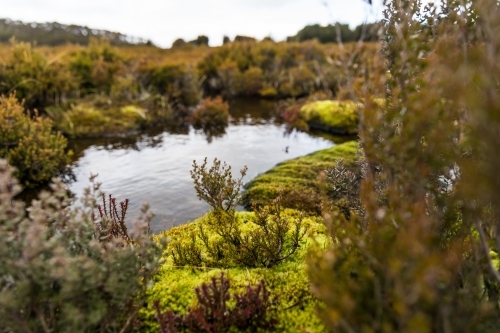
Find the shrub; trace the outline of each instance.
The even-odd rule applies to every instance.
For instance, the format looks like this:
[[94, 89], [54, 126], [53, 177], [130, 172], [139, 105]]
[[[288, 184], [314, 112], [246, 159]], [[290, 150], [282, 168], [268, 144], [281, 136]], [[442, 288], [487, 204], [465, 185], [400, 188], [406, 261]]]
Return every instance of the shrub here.
[[77, 52], [70, 62], [70, 70], [77, 79], [80, 91], [83, 95], [88, 94], [96, 94], [103, 93], [109, 95], [123, 66], [123, 60], [118, 54], [115, 49], [110, 46], [109, 42], [104, 39], [91, 38], [88, 47]]
[[49, 180], [64, 170], [69, 161], [70, 155], [65, 151], [67, 143], [66, 139], [59, 133], [52, 133], [52, 120], [38, 116], [33, 119], [25, 115], [23, 105], [17, 101], [13, 94], [8, 97], [0, 96], [0, 158], [6, 158], [13, 165], [17, 168], [16, 175], [25, 186], [34, 186], [38, 184]]
[[[98, 208], [103, 213], [98, 216], [94, 214], [96, 201], [93, 193], [87, 189], [79, 207], [69, 207], [70, 202], [63, 184], [57, 179], [52, 186], [52, 193], [43, 192], [37, 200], [26, 210], [23, 204], [13, 199], [19, 191], [16, 181], [11, 176], [12, 170], [4, 160], [0, 160], [0, 278], [0, 288], [2, 292], [0, 299], [0, 330], [7, 332], [124, 332], [132, 329], [137, 314], [142, 304], [148, 284], [157, 267], [160, 253], [159, 248], [149, 234], [149, 214], [139, 221], [137, 230], [129, 234], [122, 224], [127, 208], [126, 202], [122, 204], [120, 214], [113, 198], [108, 208]], [[99, 185], [94, 185], [93, 190], [97, 190]]]
[[235, 83], [235, 90], [237, 95], [244, 96], [259, 96], [259, 92], [263, 86], [264, 80], [263, 72], [260, 68], [256, 67], [251, 67], [244, 72], [236, 76]]
[[139, 80], [143, 86], [151, 92], [166, 97], [169, 102], [175, 105], [180, 103], [184, 106], [193, 106], [198, 104], [201, 98], [201, 92], [198, 83], [198, 79], [196, 74], [189, 66], [182, 64], [178, 64], [152, 65], [150, 64], [140, 69], [140, 76]]
[[[324, 216], [332, 234], [332, 244], [328, 251], [315, 253], [310, 260], [310, 276], [314, 293], [325, 302], [320, 314], [331, 330], [343, 332], [497, 332], [500, 321], [500, 274], [496, 256], [499, 250], [498, 197], [500, 193], [498, 170], [500, 163], [498, 146], [500, 121], [498, 85], [500, 74], [499, 6], [497, 1], [443, 1], [424, 5], [419, 1], [388, 1], [384, 13], [384, 33], [380, 59], [357, 61], [353, 63], [367, 76], [361, 89], [351, 89], [365, 106], [361, 113], [360, 135], [364, 158], [359, 201], [364, 213], [347, 216], [335, 209]], [[332, 175], [337, 192], [345, 191], [340, 185], [350, 178], [337, 173]], [[384, 97], [384, 107], [377, 103], [376, 97]]]
[[[249, 331], [253, 332], [259, 329], [272, 330], [279, 321], [274, 317], [276, 310], [275, 306], [276, 298], [271, 298], [263, 279], [254, 287], [248, 284], [245, 293], [229, 295], [230, 281], [222, 272], [219, 278], [212, 277], [210, 284], [203, 284], [195, 289], [198, 305], [189, 309], [186, 315], [175, 314], [173, 311], [161, 312], [159, 302], [155, 302], [156, 311], [161, 333], [174, 333], [185, 328], [190, 332], [229, 332], [233, 326], [242, 331]], [[230, 300], [236, 303], [232, 308], [229, 304]]]
[[12, 50], [9, 58], [6, 59], [5, 65], [0, 67], [0, 78], [2, 82], [0, 86], [0, 93], [10, 94], [12, 91], [20, 99], [25, 100], [25, 105], [30, 108], [37, 108], [42, 109], [47, 105], [60, 103], [74, 88], [73, 79], [67, 69], [67, 66], [61, 62], [61, 55], [54, 56], [52, 59], [47, 59], [43, 54], [27, 43], [18, 43], [13, 41], [11, 46]]
[[230, 167], [215, 159], [212, 168], [207, 168], [206, 158], [201, 166], [194, 162], [191, 173], [198, 197], [206, 202], [212, 207], [212, 211], [207, 214], [203, 224], [198, 225], [197, 237], [191, 232], [189, 241], [173, 241], [171, 246], [173, 259], [176, 265], [182, 266], [187, 265], [198, 267], [205, 262], [208, 266], [221, 267], [239, 266], [250, 267], [264, 267], [268, 268], [278, 265], [295, 254], [306, 234], [308, 228], [304, 221], [302, 214], [293, 218], [282, 213], [281, 194], [268, 206], [254, 206], [254, 218], [248, 220], [249, 224], [244, 227], [235, 211], [236, 207], [241, 201], [240, 191], [242, 184], [242, 179], [246, 172], [246, 168], [241, 170], [242, 178], [233, 180]]
[[229, 117], [229, 106], [227, 102], [223, 101], [222, 97], [213, 98], [205, 98], [202, 103], [197, 107], [191, 118], [192, 123], [195, 129], [201, 129], [206, 133], [208, 137], [220, 135], [225, 133], [225, 129], [228, 125]]

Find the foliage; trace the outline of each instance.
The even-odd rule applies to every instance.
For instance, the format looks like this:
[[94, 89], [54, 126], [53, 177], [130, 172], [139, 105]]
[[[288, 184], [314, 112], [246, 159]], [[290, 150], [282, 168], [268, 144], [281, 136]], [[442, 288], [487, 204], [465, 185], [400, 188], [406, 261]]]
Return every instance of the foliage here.
[[291, 96], [300, 96], [312, 93], [320, 87], [315, 76], [320, 66], [326, 62], [325, 52], [318, 44], [312, 43], [296, 44], [278, 43], [265, 41], [257, 43], [239, 42], [225, 44], [212, 52], [197, 64], [200, 75], [203, 79], [203, 90], [210, 95], [222, 94], [228, 96], [258, 96], [265, 92], [269, 95], [270, 88], [274, 89], [274, 96], [284, 97]]
[[196, 73], [189, 67], [184, 64], [167, 64], [163, 65], [148, 65], [140, 69], [140, 83], [149, 91], [166, 97], [169, 102], [175, 105], [179, 103], [185, 106], [193, 106], [199, 103], [201, 97], [201, 93], [198, 85]]
[[[267, 331], [272, 330], [277, 323], [277, 319], [272, 316], [275, 311], [276, 298], [271, 298], [263, 279], [254, 287], [247, 285], [245, 293], [229, 295], [230, 281], [222, 272], [219, 278], [213, 277], [210, 284], [203, 284], [195, 289], [198, 305], [189, 309], [187, 315], [176, 315], [171, 311], [161, 313], [159, 306], [159, 301], [155, 303], [161, 333], [172, 333], [176, 332], [180, 329], [184, 328], [192, 332], [228, 332], [233, 326], [239, 329], [253, 332], [259, 329], [263, 329]], [[235, 303], [234, 308], [230, 308], [228, 302], [232, 298]]]
[[201, 129], [209, 137], [215, 136], [225, 133], [225, 129], [228, 125], [229, 117], [229, 104], [223, 100], [219, 95], [217, 98], [205, 98], [201, 104], [196, 109], [192, 115], [191, 121], [195, 129]]
[[201, 35], [197, 37], [198, 38], [194, 40], [189, 42], [189, 44], [196, 46], [201, 46], [203, 45], [208, 46], [209, 42], [209, 38], [207, 36]]
[[[314, 293], [325, 303], [320, 314], [329, 328], [338, 332], [496, 332], [500, 321], [499, 298], [500, 275], [494, 258], [498, 252], [498, 149], [498, 92], [500, 41], [498, 32], [500, 12], [497, 1], [446, 1], [424, 5], [419, 1], [387, 1], [385, 12], [382, 57], [358, 62], [345, 70], [364, 73], [366, 79], [360, 87], [351, 82], [350, 90], [365, 106], [360, 115], [360, 136], [364, 159], [359, 201], [363, 214], [347, 215], [333, 208], [325, 217], [332, 237], [332, 246], [325, 252], [319, 251], [310, 256], [309, 267]], [[339, 194], [352, 177], [333, 171], [330, 176]], [[382, 107], [373, 100], [381, 96], [386, 101]]]
[[25, 99], [27, 103], [26, 107], [35, 108], [43, 108], [49, 104], [56, 104], [61, 102], [72, 89], [74, 85], [71, 77], [65, 69], [58, 56], [48, 59], [40, 52], [29, 44], [25, 43], [19, 43], [12, 39], [10, 56], [6, 60], [3, 66], [0, 66], [0, 93], [7, 94], [14, 92], [19, 99]]
[[318, 181], [320, 174], [328, 168], [335, 167], [341, 159], [349, 168], [356, 170], [355, 162], [358, 144], [353, 141], [345, 143], [301, 157], [283, 162], [277, 165], [265, 173], [258, 176], [245, 185], [245, 191], [243, 195], [243, 203], [248, 210], [252, 207], [252, 202], [259, 204], [267, 204], [273, 200], [279, 193], [281, 188], [283, 192], [282, 206], [289, 208], [300, 209], [309, 212], [321, 214], [321, 189]]
[[[245, 294], [249, 285], [257, 286], [261, 280], [266, 280], [266, 287], [272, 295], [280, 295], [276, 302], [276, 317], [278, 321], [276, 332], [327, 332], [315, 313], [316, 299], [311, 295], [309, 283], [305, 269], [305, 258], [307, 250], [314, 241], [323, 244], [326, 239], [326, 231], [319, 217], [305, 217], [304, 222], [309, 231], [295, 254], [282, 263], [271, 268], [258, 268], [236, 267], [223, 269], [231, 280], [230, 294]], [[155, 278], [155, 282], [148, 292], [148, 303], [147, 308], [141, 310], [142, 323], [141, 332], [158, 332], [159, 328], [156, 319], [155, 300], [159, 300], [161, 309], [165, 311], [172, 311], [178, 315], [185, 315], [189, 307], [196, 307], [197, 303], [194, 289], [203, 283], [210, 283], [212, 278], [220, 276], [221, 270], [206, 265], [200, 266], [188, 265], [184, 267], [180, 267], [174, 262], [171, 251], [176, 243], [187, 244], [191, 243], [191, 235], [199, 233], [199, 225], [206, 224], [206, 217], [202, 217], [194, 221], [171, 229], [157, 235], [157, 239], [170, 239], [164, 254], [165, 261]], [[244, 232], [255, 226], [248, 220], [255, 219], [254, 213], [242, 212], [236, 212], [236, 216]], [[291, 219], [297, 218], [299, 212], [285, 209], [282, 214]], [[196, 238], [196, 244], [201, 251], [202, 256], [206, 258], [207, 254], [200, 239]], [[212, 239], [219, 237], [213, 230], [206, 228], [205, 233]], [[232, 308], [236, 303], [232, 301], [228, 303]], [[237, 328], [233, 331], [251, 331]]]
[[81, 94], [94, 94], [102, 92], [110, 95], [112, 86], [116, 81], [119, 73], [123, 65], [122, 60], [116, 51], [110, 46], [109, 42], [104, 39], [91, 38], [89, 43], [88, 48], [80, 50], [71, 60], [69, 67], [72, 73], [77, 80]]
[[377, 41], [379, 37], [378, 31], [381, 25], [376, 23], [362, 25], [358, 25], [354, 30], [350, 29], [348, 24], [342, 24], [338, 23], [333, 25], [322, 26], [318, 24], [313, 25], [309, 25], [300, 30], [295, 36], [288, 37], [286, 41], [293, 42], [300, 42], [315, 39], [322, 43], [353, 42], [360, 41]]
[[19, 178], [23, 185], [32, 186], [48, 181], [53, 177], [64, 170], [69, 160], [70, 154], [66, 153], [67, 140], [59, 133], [52, 132], [52, 122], [48, 119], [37, 116], [33, 119], [24, 113], [23, 104], [18, 102], [13, 94], [8, 97], [0, 96], [0, 158], [6, 158], [13, 165], [17, 168], [16, 175]]
[[[153, 241], [148, 231], [151, 216], [147, 215], [138, 222], [138, 227], [133, 233], [123, 232], [114, 232], [118, 227], [114, 219], [105, 214], [98, 217], [94, 214], [96, 200], [94, 195], [99, 186], [94, 183], [93, 192], [86, 190], [80, 207], [69, 207], [70, 202], [63, 184], [57, 179], [52, 186], [52, 193], [42, 192], [27, 210], [22, 203], [12, 199], [19, 191], [19, 187], [11, 175], [13, 171], [4, 160], [0, 160], [0, 257], [0, 288], [2, 292], [0, 299], [0, 330], [7, 332], [123, 332], [132, 330], [136, 316], [142, 304], [150, 279], [156, 271], [160, 253], [158, 245]], [[121, 217], [126, 215], [126, 205], [122, 205]], [[117, 211], [114, 200], [111, 204], [112, 211]]]
[[322, 130], [339, 134], [353, 134], [357, 132], [358, 122], [358, 112], [362, 105], [351, 101], [333, 101], [327, 100], [325, 101], [317, 101], [304, 105], [300, 110], [300, 115], [308, 124], [310, 128], [317, 128]]
[[[281, 194], [267, 207], [255, 206], [254, 210], [255, 218], [248, 221], [253, 225], [244, 232], [235, 211], [236, 207], [241, 201], [240, 189], [242, 185], [242, 179], [246, 173], [246, 168], [241, 169], [241, 179], [233, 179], [230, 167], [215, 159], [213, 166], [208, 170], [206, 158], [203, 164], [199, 167], [194, 160], [191, 173], [198, 197], [206, 202], [212, 207], [212, 211], [206, 216], [204, 225], [199, 225], [199, 231], [198, 236], [208, 256], [204, 260], [211, 266], [219, 266], [226, 267], [236, 265], [248, 267], [255, 267], [260, 266], [268, 268], [279, 264], [295, 254], [307, 231], [307, 226], [304, 222], [302, 214], [292, 219], [282, 214]], [[182, 262], [180, 258], [198, 258], [200, 251], [196, 244], [196, 239], [192, 235], [191, 242], [186, 246], [176, 245], [173, 254], [175, 261], [184, 265], [193, 263], [192, 261]], [[206, 229], [219, 236], [215, 238], [209, 236]]]
[[0, 42], [8, 42], [13, 36], [18, 41], [34, 43], [38, 45], [64, 45], [70, 43], [83, 45], [87, 45], [92, 37], [100, 37], [110, 41], [111, 44], [116, 45], [145, 44], [152, 42], [139, 38], [135, 38], [118, 33], [105, 30], [93, 29], [87, 27], [75, 25], [67, 25], [54, 22], [39, 23], [35, 22], [27, 22], [15, 21], [8, 19], [0, 19]]

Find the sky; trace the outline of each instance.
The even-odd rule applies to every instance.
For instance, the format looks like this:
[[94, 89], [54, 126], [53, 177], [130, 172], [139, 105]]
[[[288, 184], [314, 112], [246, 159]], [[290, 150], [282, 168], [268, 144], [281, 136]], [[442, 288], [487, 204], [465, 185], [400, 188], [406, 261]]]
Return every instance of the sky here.
[[253, 36], [259, 39], [269, 36], [278, 41], [295, 34], [306, 25], [313, 24], [326, 25], [335, 22], [349, 23], [352, 27], [365, 22], [372, 22], [381, 17], [381, 0], [375, 0], [374, 6], [369, 6], [365, 0], [139, 0], [0, 0], [0, 17], [27, 22], [58, 22], [64, 24], [75, 24], [97, 29], [103, 29], [152, 40], [156, 45], [169, 48], [174, 40], [181, 38], [187, 41], [195, 39], [199, 35], [207, 35], [211, 46], [221, 45], [224, 34], [232, 38], [237, 35]]

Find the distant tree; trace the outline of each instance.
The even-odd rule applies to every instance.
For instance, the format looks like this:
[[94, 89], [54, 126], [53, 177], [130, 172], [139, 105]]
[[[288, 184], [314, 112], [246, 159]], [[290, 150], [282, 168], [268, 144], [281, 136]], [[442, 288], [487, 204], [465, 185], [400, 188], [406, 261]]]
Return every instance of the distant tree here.
[[197, 37], [198, 38], [189, 42], [189, 43], [196, 46], [207, 45], [208, 47], [209, 42], [209, 38], [207, 36], [201, 35]]
[[92, 29], [86, 26], [70, 25], [66, 25], [55, 22], [50, 22], [44, 23], [15, 21], [7, 19], [0, 19], [0, 42], [7, 42], [13, 37], [22, 42], [35, 42], [39, 45], [49, 45], [53, 46], [71, 43], [83, 45], [87, 45], [92, 37], [102, 37], [108, 40], [112, 45], [137, 44], [147, 43], [148, 42], [140, 38], [134, 38], [117, 32], [113, 32], [105, 30]]
[[231, 40], [228, 36], [224, 36], [223, 39], [223, 44], [226, 44], [231, 43]]
[[179, 38], [175, 40], [172, 45], [172, 48], [179, 47], [185, 45], [186, 43], [183, 38]]
[[256, 42], [257, 40], [255, 38], [247, 36], [237, 35], [234, 40], [236, 42]]
[[379, 24], [375, 23], [360, 25], [353, 30], [346, 24], [338, 23], [334, 25], [322, 26], [318, 24], [306, 26], [295, 35], [287, 38], [287, 42], [299, 42], [316, 39], [321, 43], [327, 43], [338, 42], [339, 38], [343, 42], [349, 42], [361, 40], [366, 41], [373, 41], [378, 40], [378, 30]]

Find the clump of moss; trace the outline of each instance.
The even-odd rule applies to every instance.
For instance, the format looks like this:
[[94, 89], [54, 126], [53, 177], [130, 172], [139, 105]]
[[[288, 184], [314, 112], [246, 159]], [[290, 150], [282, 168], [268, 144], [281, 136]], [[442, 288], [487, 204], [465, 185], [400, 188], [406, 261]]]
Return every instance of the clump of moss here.
[[304, 156], [280, 163], [265, 173], [260, 175], [245, 185], [245, 191], [243, 195], [243, 204], [247, 209], [251, 208], [252, 203], [261, 204], [267, 204], [278, 195], [280, 188], [283, 190], [283, 207], [299, 209], [318, 214], [321, 213], [320, 200], [320, 185], [318, 180], [320, 172], [334, 166], [341, 158], [348, 167], [355, 167], [356, 153], [358, 149], [358, 144], [354, 141], [350, 141], [345, 143]]
[[300, 110], [300, 115], [307, 123], [310, 127], [338, 134], [353, 134], [357, 133], [358, 117], [358, 111], [362, 106], [362, 104], [349, 101], [342, 101], [325, 100], [321, 101], [317, 101], [304, 105]]
[[[327, 331], [316, 314], [317, 300], [312, 296], [306, 271], [305, 257], [311, 244], [324, 244], [328, 238], [326, 229], [320, 217], [308, 217], [305, 221], [308, 225], [308, 236], [301, 241], [301, 245], [297, 253], [285, 262], [270, 269], [266, 268], [251, 268], [235, 267], [222, 270], [218, 268], [206, 267], [175, 267], [171, 252], [175, 242], [191, 243], [191, 234], [198, 232], [200, 225], [206, 223], [206, 215], [192, 222], [166, 231], [156, 236], [158, 240], [166, 238], [170, 240], [164, 252], [164, 263], [155, 278], [155, 282], [149, 290], [147, 307], [141, 310], [141, 316], [143, 324], [140, 331], [149, 332], [158, 332], [158, 325], [155, 318], [154, 301], [159, 300], [162, 310], [171, 310], [176, 313], [185, 314], [189, 306], [195, 306], [196, 301], [195, 288], [204, 283], [209, 283], [212, 277], [218, 277], [222, 271], [226, 272], [231, 281], [230, 293], [242, 293], [248, 284], [256, 284], [263, 279], [272, 296], [278, 296], [278, 324], [275, 331], [280, 332], [323, 332]], [[251, 229], [251, 225], [248, 221], [256, 218], [254, 213], [244, 212], [237, 212], [237, 218], [243, 230]], [[284, 215], [292, 217], [300, 213], [288, 209], [283, 211]], [[208, 231], [211, 239], [219, 236], [215, 233]]]
[[55, 127], [70, 137], [94, 137], [108, 135], [114, 135], [126, 133], [137, 129], [147, 122], [146, 110], [134, 105], [129, 105], [121, 107], [117, 106], [97, 106], [90, 103], [83, 102], [72, 106], [69, 110], [63, 110], [59, 108], [50, 108], [47, 110], [50, 116], [54, 121]]

